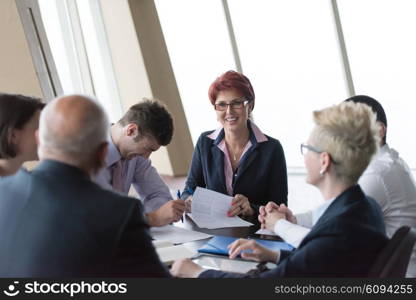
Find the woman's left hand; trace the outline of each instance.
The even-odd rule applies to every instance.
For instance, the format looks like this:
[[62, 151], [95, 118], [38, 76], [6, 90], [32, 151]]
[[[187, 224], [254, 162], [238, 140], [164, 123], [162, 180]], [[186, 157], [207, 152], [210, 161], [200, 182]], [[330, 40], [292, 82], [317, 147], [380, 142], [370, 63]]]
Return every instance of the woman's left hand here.
[[248, 198], [243, 195], [239, 194], [236, 194], [233, 199], [231, 204], [232, 206], [230, 210], [228, 211], [227, 215], [230, 217], [237, 216], [235, 215], [251, 216], [254, 214], [254, 210], [251, 207]]

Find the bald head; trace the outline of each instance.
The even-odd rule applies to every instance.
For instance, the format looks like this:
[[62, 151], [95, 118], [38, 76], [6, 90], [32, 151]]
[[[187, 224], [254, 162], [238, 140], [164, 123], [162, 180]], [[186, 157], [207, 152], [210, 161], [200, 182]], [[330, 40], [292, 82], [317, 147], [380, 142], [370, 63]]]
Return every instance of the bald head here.
[[90, 160], [94, 160], [97, 151], [102, 144], [106, 142], [108, 128], [109, 126], [107, 117], [100, 105], [93, 100], [87, 97], [78, 95], [70, 95], [51, 101], [42, 112], [40, 120], [39, 131], [39, 156], [41, 159], [53, 156], [65, 157], [76, 163], [83, 164]]

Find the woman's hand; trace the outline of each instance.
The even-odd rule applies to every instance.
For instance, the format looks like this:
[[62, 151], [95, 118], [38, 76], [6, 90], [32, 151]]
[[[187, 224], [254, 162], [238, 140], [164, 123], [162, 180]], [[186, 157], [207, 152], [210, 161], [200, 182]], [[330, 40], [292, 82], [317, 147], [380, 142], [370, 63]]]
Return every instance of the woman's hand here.
[[261, 225], [261, 229], [265, 229], [265, 217], [268, 211], [269, 212], [274, 210], [274, 209], [278, 210], [279, 209], [279, 205], [278, 205], [274, 202], [268, 202], [266, 206], [260, 206], [259, 211], [258, 219]]
[[232, 206], [230, 210], [228, 211], [227, 215], [230, 217], [237, 216], [235, 215], [251, 216], [254, 214], [254, 210], [251, 207], [248, 198], [243, 195], [239, 194], [236, 194], [233, 199], [231, 204]]
[[[253, 240], [239, 239], [232, 243], [228, 246], [229, 250], [229, 255], [230, 259], [234, 259], [237, 255], [241, 253], [242, 258], [248, 259], [259, 262], [263, 262], [267, 261], [276, 263], [278, 257], [278, 253], [268, 249], [260, 245]], [[241, 252], [248, 249], [253, 250], [250, 252]]]
[[181, 259], [175, 261], [172, 266], [170, 272], [174, 277], [189, 278], [194, 278], [198, 277], [200, 273], [201, 273], [205, 270], [197, 264], [193, 262], [189, 259]]
[[275, 203], [274, 202], [270, 202], [265, 206], [260, 206], [258, 219], [261, 225], [262, 230], [263, 229], [267, 229], [271, 231], [274, 231], [274, 227], [277, 221], [281, 219], [287, 219], [289, 215], [293, 218], [295, 218], [292, 213], [287, 207], [283, 205], [279, 206]]
[[286, 220], [294, 224], [297, 224], [297, 220], [293, 213], [285, 204], [281, 204], [278, 209], [278, 210], [280, 213], [284, 213], [285, 215]]

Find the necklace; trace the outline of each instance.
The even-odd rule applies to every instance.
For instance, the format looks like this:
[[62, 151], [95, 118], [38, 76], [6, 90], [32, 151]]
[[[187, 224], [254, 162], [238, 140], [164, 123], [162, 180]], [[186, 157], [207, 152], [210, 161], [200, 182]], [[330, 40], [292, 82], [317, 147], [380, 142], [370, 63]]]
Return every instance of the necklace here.
[[247, 145], [248, 140], [239, 150], [237, 145], [237, 151], [234, 152], [231, 146], [225, 140], [225, 142], [229, 155], [233, 162], [237, 162]]
[[232, 155], [233, 161], [237, 161], [238, 157], [239, 159], [241, 155], [243, 150], [241, 150], [235, 153], [231, 151], [229, 151]]

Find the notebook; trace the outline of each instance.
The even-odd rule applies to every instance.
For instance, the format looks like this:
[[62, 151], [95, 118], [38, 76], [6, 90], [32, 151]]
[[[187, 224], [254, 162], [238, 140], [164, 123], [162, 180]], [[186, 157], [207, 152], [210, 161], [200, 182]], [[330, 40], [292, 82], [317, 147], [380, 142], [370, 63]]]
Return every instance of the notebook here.
[[[220, 236], [215, 236], [200, 248], [199, 247], [198, 252], [205, 253], [217, 254], [222, 255], [228, 255], [228, 250], [227, 246], [239, 238], [232, 237]], [[290, 251], [294, 249], [294, 247], [286, 242], [266, 240], [257, 239], [253, 239], [259, 244], [273, 251], [282, 250]]]

